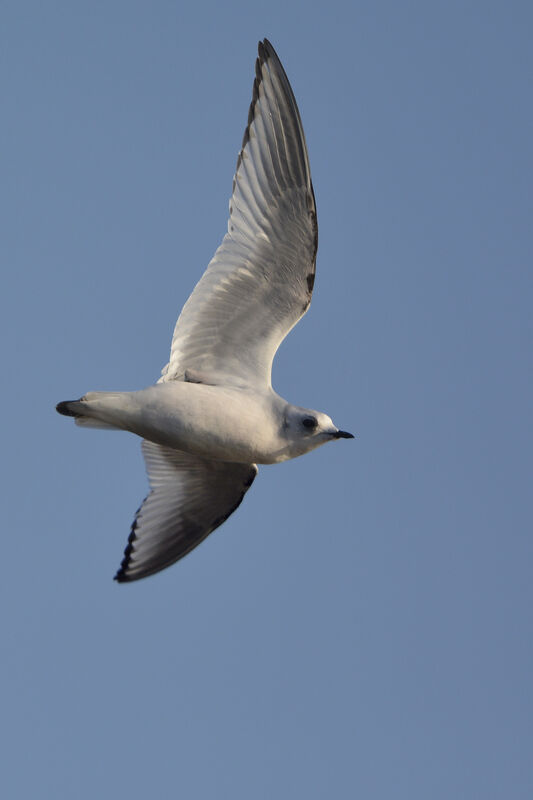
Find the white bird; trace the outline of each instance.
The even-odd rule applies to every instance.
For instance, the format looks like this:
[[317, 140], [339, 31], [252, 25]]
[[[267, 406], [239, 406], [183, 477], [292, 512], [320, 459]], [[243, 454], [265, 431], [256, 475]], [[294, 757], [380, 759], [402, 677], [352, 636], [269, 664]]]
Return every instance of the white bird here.
[[271, 385], [271, 364], [281, 342], [308, 309], [314, 283], [317, 246], [317, 217], [306, 144], [299, 112], [288, 78], [272, 45], [266, 39], [259, 43], [251, 106], [234, 177], [227, 234], [184, 307], [175, 326], [170, 357], [157, 384], [137, 392], [90, 392], [77, 401], [63, 401], [56, 406], [58, 413], [73, 417], [80, 426], [126, 430], [143, 437], [142, 448], [151, 490], [135, 516], [124, 557], [115, 578], [119, 582], [133, 581], [160, 571], [186, 555], [235, 511], [257, 474], [257, 463], [272, 464], [299, 456], [331, 440], [354, 436], [337, 428], [326, 414], [292, 405], [276, 394]]

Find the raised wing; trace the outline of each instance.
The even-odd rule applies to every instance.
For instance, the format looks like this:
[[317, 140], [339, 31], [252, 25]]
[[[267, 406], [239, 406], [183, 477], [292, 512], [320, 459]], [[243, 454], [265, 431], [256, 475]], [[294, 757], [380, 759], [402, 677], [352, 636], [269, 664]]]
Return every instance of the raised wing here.
[[210, 264], [185, 305], [175, 327], [169, 364], [163, 369], [160, 381], [187, 379], [187, 371], [202, 375], [205, 379], [232, 385], [270, 385], [272, 361], [279, 344], [308, 308], [314, 283], [317, 234], [316, 210], [304, 133], [296, 102], [286, 74], [271, 44], [265, 39], [259, 46], [252, 100], [246, 129], [233, 183], [228, 231]]
[[142, 449], [146, 464], [151, 490], [136, 514], [120, 568], [114, 578], [119, 582], [130, 582], [153, 574], [169, 566], [187, 554], [230, 516], [240, 504], [257, 473], [257, 466], [251, 465], [210, 461], [143, 440]]

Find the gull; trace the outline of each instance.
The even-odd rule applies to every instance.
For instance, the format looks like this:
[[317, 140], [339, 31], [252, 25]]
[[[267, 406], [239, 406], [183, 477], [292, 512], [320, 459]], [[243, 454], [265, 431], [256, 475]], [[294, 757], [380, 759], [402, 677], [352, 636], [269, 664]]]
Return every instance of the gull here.
[[76, 401], [61, 401], [55, 408], [82, 427], [126, 430], [140, 436], [150, 490], [135, 516], [121, 565], [114, 579], [129, 583], [161, 571], [189, 553], [236, 510], [257, 475], [257, 464], [274, 464], [300, 456], [330, 441], [354, 436], [336, 427], [328, 415], [291, 404], [275, 393], [271, 383], [271, 364], [281, 342], [309, 308], [314, 283], [317, 246], [317, 216], [305, 138], [298, 108], [288, 78], [273, 47], [267, 39], [259, 43], [250, 110], [234, 177], [227, 233], [179, 316], [173, 335], [169, 360], [156, 384], [135, 392], [89, 392]]

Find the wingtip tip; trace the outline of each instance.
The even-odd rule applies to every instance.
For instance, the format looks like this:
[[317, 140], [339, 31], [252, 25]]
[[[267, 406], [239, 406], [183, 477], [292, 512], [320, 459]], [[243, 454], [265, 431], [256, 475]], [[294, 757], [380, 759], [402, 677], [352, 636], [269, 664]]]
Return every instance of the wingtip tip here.
[[266, 37], [258, 42], [258, 53], [260, 61], [265, 61], [269, 58], [276, 55], [276, 51], [271, 43]]

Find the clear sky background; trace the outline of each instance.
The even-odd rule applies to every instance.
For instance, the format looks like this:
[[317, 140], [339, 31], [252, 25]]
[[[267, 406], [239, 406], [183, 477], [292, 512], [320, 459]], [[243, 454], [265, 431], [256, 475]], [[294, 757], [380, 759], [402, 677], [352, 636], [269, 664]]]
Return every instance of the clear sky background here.
[[[3, 353], [1, 628], [1, 790], [6, 799], [170, 798], [247, 800], [344, 798], [426, 800], [533, 797], [532, 719], [533, 630], [530, 372], [532, 244], [532, 4], [525, 2], [231, 2], [19, 2], [0, 5], [1, 111], [1, 338]], [[295, 90], [307, 137], [318, 208], [320, 239], [315, 293], [310, 312], [281, 347], [274, 369], [274, 387], [290, 401], [323, 410], [358, 439], [329, 445], [301, 459], [263, 469], [239, 511], [191, 555], [164, 573], [131, 586], [113, 583], [134, 513], [148, 489], [138, 441], [127, 434], [81, 430], [54, 412], [55, 403], [97, 389], [136, 389], [153, 383], [166, 362], [176, 316], [226, 230], [231, 182], [250, 100], [257, 41], [266, 35], [275, 45]]]

